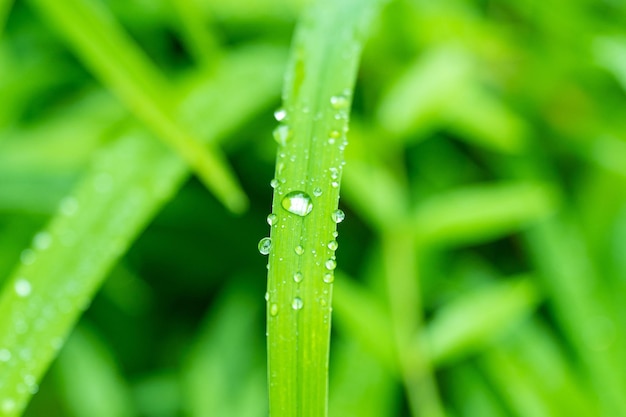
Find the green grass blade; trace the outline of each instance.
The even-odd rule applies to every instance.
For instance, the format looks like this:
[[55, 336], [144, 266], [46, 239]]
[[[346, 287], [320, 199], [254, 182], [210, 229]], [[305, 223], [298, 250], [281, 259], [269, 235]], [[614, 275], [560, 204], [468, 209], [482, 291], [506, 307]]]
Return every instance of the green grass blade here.
[[0, 39], [2, 38], [2, 34], [5, 26], [6, 21], [10, 11], [13, 1], [14, 0], [0, 0]]
[[71, 0], [60, 2], [53, 0], [32, 0], [33, 4], [49, 19], [64, 36], [77, 54], [95, 75], [99, 79], [119, 96], [134, 114], [161, 139], [181, 156], [215, 194], [219, 200], [234, 212], [242, 212], [247, 204], [247, 199], [221, 153], [214, 147], [208, 148], [197, 139], [189, 128], [179, 122], [172, 104], [173, 94], [167, 82], [105, 9], [93, 1]]
[[350, 104], [364, 34], [379, 2], [354, 0], [338, 2], [329, 0], [321, 0], [311, 8], [300, 23], [292, 49], [283, 95], [286, 117], [275, 133], [281, 145], [278, 152], [274, 198], [272, 208], [275, 219], [271, 228], [272, 245], [269, 254], [268, 295], [268, 331], [270, 416], [275, 417], [319, 417], [327, 415], [328, 370], [330, 334], [332, 278], [335, 266], [334, 247], [336, 224], [332, 216], [338, 205], [340, 180]]
[[194, 57], [197, 63], [207, 66], [216, 61], [219, 57], [219, 46], [218, 41], [214, 35], [208, 28], [208, 23], [203, 19], [207, 16], [203, 12], [198, 2], [194, 0], [169, 0], [177, 15], [181, 32], [187, 48]]
[[[87, 305], [109, 270], [164, 202], [169, 199], [187, 177], [188, 172], [183, 162], [148, 134], [136, 129], [129, 129], [117, 140], [101, 151], [70, 197], [63, 200], [58, 213], [44, 231], [35, 237], [33, 247], [23, 252], [22, 259], [0, 295], [0, 317], [6, 318], [0, 322], [0, 348], [3, 370], [0, 374], [0, 396], [5, 402], [3, 417], [18, 416], [32, 393], [32, 383], [37, 383], [62, 344], [65, 337]], [[279, 88], [283, 55], [274, 49], [253, 48], [226, 58], [222, 69], [209, 80], [195, 80], [186, 101], [195, 103], [194, 108], [202, 104], [200, 114], [209, 114], [200, 121], [212, 126], [214, 135], [221, 135], [237, 126], [247, 117], [267, 105]], [[188, 120], [196, 120], [188, 114]]]

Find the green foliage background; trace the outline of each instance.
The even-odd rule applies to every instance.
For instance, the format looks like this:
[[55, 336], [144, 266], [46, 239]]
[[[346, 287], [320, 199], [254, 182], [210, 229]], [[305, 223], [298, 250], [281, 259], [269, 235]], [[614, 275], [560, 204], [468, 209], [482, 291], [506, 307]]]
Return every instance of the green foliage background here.
[[[348, 214], [340, 229], [335, 286], [330, 381], [330, 416], [626, 416], [626, 191], [626, 2], [603, 0], [493, 0], [397, 1], [387, 4], [365, 48], [354, 97], [340, 206]], [[0, 1], [0, 22], [6, 20], [0, 39], [0, 283], [0, 415], [16, 415], [14, 395], [33, 396], [24, 416], [245, 416], [267, 416], [265, 325], [266, 260], [257, 252], [257, 241], [267, 234], [276, 146], [272, 138], [288, 48], [303, 5], [296, 1], [76, 0]], [[249, 199], [248, 211], [236, 217], [220, 203], [237, 185], [207, 189], [172, 149], [170, 138], [188, 135], [211, 144], [217, 164], [230, 165]], [[42, 381], [33, 380], [56, 354], [56, 349], [37, 350], [42, 342], [61, 341], [82, 310], [86, 310]], [[68, 314], [47, 315], [46, 307], [64, 309], [45, 300], [66, 300]], [[81, 55], [79, 45], [93, 45], [95, 52]], [[11, 370], [17, 379], [2, 379]]]

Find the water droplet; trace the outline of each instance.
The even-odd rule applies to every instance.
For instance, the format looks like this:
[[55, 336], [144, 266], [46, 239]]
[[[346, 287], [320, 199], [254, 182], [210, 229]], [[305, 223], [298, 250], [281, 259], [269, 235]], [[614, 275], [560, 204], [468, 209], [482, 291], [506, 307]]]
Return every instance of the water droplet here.
[[36, 255], [34, 251], [30, 249], [26, 249], [21, 252], [20, 257], [21, 262], [25, 265], [31, 265], [35, 262], [36, 258]]
[[322, 189], [319, 187], [315, 187], [313, 191], [313, 195], [316, 197], [318, 197], [322, 195]]
[[302, 255], [304, 253], [304, 249], [303, 246], [299, 245], [297, 246], [296, 246], [294, 250], [297, 255]]
[[335, 238], [337, 238], [339, 234], [338, 231], [334, 230], [336, 231], [333, 231], [332, 236]]
[[64, 215], [69, 217], [75, 215], [78, 210], [79, 207], [78, 202], [74, 197], [66, 197], [60, 201], [60, 212]]
[[331, 240], [327, 245], [328, 248], [333, 251], [337, 250], [338, 246], [338, 242], [334, 240]]
[[19, 278], [15, 281], [14, 288], [14, 289], [17, 295], [21, 297], [26, 297], [30, 295], [32, 290], [32, 287], [29, 281], [23, 278]]
[[9, 398], [7, 398], [2, 401], [2, 406], [1, 410], [5, 413], [9, 413], [15, 410], [16, 406], [16, 404], [14, 400]]
[[275, 178], [271, 180], [270, 183], [271, 188], [276, 189], [279, 185], [279, 180]]
[[324, 282], [327, 283], [332, 283], [334, 280], [334, 274], [329, 272], [329, 273], [324, 274], [323, 279]]
[[339, 110], [344, 109], [349, 106], [349, 101], [347, 97], [344, 95], [337, 95], [330, 98], [330, 102], [333, 108]]
[[331, 214], [331, 216], [332, 220], [336, 223], [341, 223], [345, 218], [345, 214], [342, 210], [338, 209]]
[[335, 139], [333, 138], [329, 138], [328, 140], [328, 144], [333, 145], [335, 143]]
[[48, 232], [39, 232], [34, 236], [33, 241], [33, 246], [37, 249], [42, 251], [48, 249], [52, 241], [52, 237], [51, 236]]
[[0, 362], [8, 362], [11, 358], [12, 357], [11, 352], [7, 349], [0, 349]]
[[269, 312], [271, 316], [277, 316], [279, 309], [278, 304], [274, 303], [272, 303], [269, 308]]
[[269, 292], [266, 292], [264, 296], [264, 299], [267, 301], [269, 301]]
[[337, 265], [335, 260], [332, 259], [328, 259], [325, 263], [326, 270], [327, 269], [331, 271], [335, 269]]
[[298, 310], [302, 309], [303, 305], [303, 302], [301, 298], [299, 297], [295, 297], [292, 303], [292, 307], [294, 310]]
[[275, 128], [273, 132], [273, 136], [276, 141], [279, 145], [285, 146], [287, 143], [291, 138], [292, 133], [290, 127], [287, 125], [280, 125]]
[[331, 185], [334, 188], [338, 188], [339, 186], [339, 182], [337, 181], [333, 181], [332, 180]]
[[300, 272], [296, 272], [293, 277], [293, 278], [296, 283], [298, 283], [302, 282], [303, 278], [303, 274]]
[[259, 252], [263, 255], [268, 255], [270, 251], [272, 243], [270, 238], [269, 237], [265, 237], [260, 240], [258, 244], [258, 248]]
[[287, 111], [283, 108], [279, 108], [274, 112], [274, 116], [276, 120], [276, 121], [281, 122], [287, 119]]
[[339, 139], [337, 138], [341, 137], [341, 133], [340, 132], [336, 130], [332, 130], [329, 134], [329, 137], [335, 139]]
[[338, 179], [339, 174], [339, 170], [337, 168], [333, 167], [331, 167], [330, 169], [329, 167], [330, 176], [331, 174], [331, 179]]
[[307, 193], [300, 191], [292, 191], [286, 195], [282, 200], [281, 204], [284, 209], [293, 214], [303, 217], [309, 214], [313, 210], [313, 205], [310, 197]]
[[272, 226], [276, 224], [277, 224], [278, 218], [277, 214], [271, 213], [267, 216], [267, 221], [268, 225]]

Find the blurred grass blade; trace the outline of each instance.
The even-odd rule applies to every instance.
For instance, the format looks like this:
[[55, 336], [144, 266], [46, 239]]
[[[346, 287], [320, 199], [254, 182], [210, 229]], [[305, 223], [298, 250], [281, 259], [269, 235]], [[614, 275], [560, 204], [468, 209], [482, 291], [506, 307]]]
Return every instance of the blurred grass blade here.
[[626, 37], [622, 36], [622, 37], [615, 36], [611, 37], [605, 36], [607, 37], [597, 37], [594, 41], [593, 45], [595, 58], [599, 65], [600, 65], [610, 72], [617, 80], [626, 92]]
[[426, 327], [422, 336], [426, 339], [433, 362], [441, 364], [482, 349], [500, 335], [513, 327], [532, 313], [539, 301], [539, 296], [536, 289], [529, 278], [520, 278], [514, 281], [495, 284], [463, 297], [440, 309]]
[[5, 26], [13, 1], [14, 0], [0, 0], [0, 40], [2, 39]]
[[282, 122], [274, 134], [280, 145], [277, 160], [275, 188], [272, 209], [275, 218], [272, 222], [268, 280], [268, 348], [270, 415], [274, 417], [322, 417], [327, 415], [328, 371], [333, 271], [336, 265], [334, 254], [337, 223], [344, 219], [338, 216], [339, 185], [343, 166], [343, 154], [352, 96], [363, 40], [382, 0], [350, 0], [339, 2], [332, 0], [320, 0], [309, 8], [298, 25], [293, 44], [283, 92], [284, 113], [277, 118]]
[[120, 97], [129, 108], [155, 135], [166, 143], [180, 155], [224, 204], [234, 212], [242, 212], [247, 204], [247, 199], [221, 153], [214, 146], [209, 149], [197, 139], [187, 126], [182, 125], [176, 117], [173, 93], [163, 77], [116, 22], [106, 9], [93, 0], [68, 0], [60, 2], [55, 0], [30, 0], [48, 18], [65, 37], [77, 54], [97, 77]]
[[135, 415], [128, 387], [108, 348], [98, 336], [86, 327], [80, 325], [72, 334], [60, 355], [54, 369], [54, 375], [59, 381], [64, 403], [74, 417], [130, 417]]
[[262, 341], [261, 332], [256, 331], [261, 320], [258, 309], [261, 305], [256, 303], [234, 285], [227, 293], [222, 295], [220, 305], [212, 308], [207, 321], [201, 330], [183, 369], [183, 393], [189, 416], [194, 417], [217, 416], [262, 417], [267, 415], [265, 370], [261, 358], [251, 355], [255, 341]]
[[219, 59], [219, 46], [218, 41], [212, 32], [208, 29], [208, 25], [205, 19], [207, 15], [202, 11], [199, 3], [195, 0], [169, 0], [178, 17], [180, 30], [186, 46], [189, 51], [198, 63], [205, 66], [216, 63]]
[[[73, 193], [62, 201], [58, 213], [45, 230], [35, 236], [32, 247], [22, 253], [21, 261], [0, 295], [0, 347], [1, 357], [7, 360], [0, 375], [0, 395], [7, 405], [4, 417], [18, 416], [32, 392], [29, 386], [38, 381], [62, 344], [65, 337], [88, 304], [107, 273], [157, 211], [175, 192], [189, 174], [183, 162], [148, 134], [136, 129], [129, 129], [106, 148], [101, 150]], [[268, 104], [279, 87], [283, 56], [279, 51], [262, 47], [252, 48], [227, 57], [221, 70], [208, 80], [202, 78], [191, 80], [188, 99], [200, 107], [201, 122], [212, 125], [214, 135], [222, 135], [236, 127], [249, 116]]]
[[422, 245], [453, 245], [478, 243], [504, 236], [522, 228], [530, 223], [546, 217], [556, 210], [556, 199], [552, 187], [543, 183], [521, 182], [519, 183], [507, 183], [473, 186], [432, 197], [419, 205], [414, 212], [413, 226]]

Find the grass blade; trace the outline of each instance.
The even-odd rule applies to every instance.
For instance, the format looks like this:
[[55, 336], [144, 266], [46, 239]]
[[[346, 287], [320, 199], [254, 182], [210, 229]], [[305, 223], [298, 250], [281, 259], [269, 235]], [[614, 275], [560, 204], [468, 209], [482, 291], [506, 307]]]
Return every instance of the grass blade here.
[[215, 194], [220, 201], [234, 212], [242, 212], [247, 204], [247, 199], [221, 153], [214, 147], [207, 148], [197, 139], [189, 128], [178, 121], [172, 104], [173, 94], [167, 82], [105, 9], [96, 5], [94, 1], [71, 0], [60, 2], [53, 0], [33, 0], [33, 4], [50, 20], [65, 37], [76, 53], [99, 79], [119, 96], [134, 114], [154, 133], [181, 156]]
[[[32, 393], [33, 383], [37, 383], [62, 344], [65, 337], [89, 302], [109, 270], [164, 202], [170, 198], [187, 176], [188, 172], [183, 162], [145, 132], [129, 129], [109, 147], [102, 150], [73, 193], [61, 203], [59, 212], [47, 228], [34, 239], [34, 247], [23, 252], [22, 261], [10, 278], [0, 297], [0, 316], [5, 318], [0, 324], [0, 358], [9, 359], [0, 374], [0, 396], [5, 417], [18, 416]], [[200, 115], [209, 114], [212, 118], [202, 117], [202, 124], [212, 124], [214, 135], [220, 135], [239, 125], [246, 117], [266, 105], [280, 85], [282, 54], [274, 49], [253, 48], [225, 59], [223, 68], [210, 80], [195, 80], [186, 101], [204, 105]]]
[[293, 46], [283, 96], [286, 117], [278, 116], [283, 122], [274, 133], [281, 147], [278, 152], [271, 233], [268, 282], [268, 331], [270, 415], [274, 417], [327, 416], [328, 371], [332, 282], [335, 265], [334, 244], [337, 218], [332, 215], [337, 209], [349, 110], [364, 34], [380, 0], [354, 0], [338, 2], [323, 0], [316, 3], [305, 15], [299, 26]]

